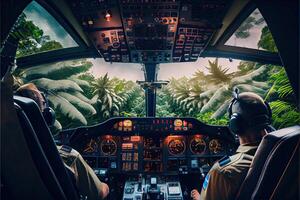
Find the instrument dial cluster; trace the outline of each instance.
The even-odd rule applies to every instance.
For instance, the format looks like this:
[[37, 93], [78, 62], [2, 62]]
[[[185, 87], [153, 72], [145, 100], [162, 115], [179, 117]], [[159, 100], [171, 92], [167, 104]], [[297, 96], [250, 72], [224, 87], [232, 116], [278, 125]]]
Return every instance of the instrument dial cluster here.
[[186, 144], [183, 137], [178, 137], [174, 136], [176, 137], [169, 136], [169, 138], [167, 138], [168, 142], [167, 141], [167, 146], [169, 154], [174, 155], [172, 156], [177, 156], [181, 155], [185, 152], [186, 148]]
[[204, 138], [205, 137], [199, 136], [195, 136], [191, 139], [190, 144], [190, 150], [193, 154], [197, 155], [201, 155], [201, 154], [205, 153], [205, 152], [207, 148], [207, 144]]
[[115, 156], [118, 148], [116, 138], [110, 135], [106, 135], [104, 136], [95, 138], [91, 138], [85, 145], [82, 152], [83, 152], [84, 155], [94, 155], [111, 156]]
[[[207, 137], [209, 136], [199, 135], [194, 135], [189, 138], [182, 136], [168, 136], [165, 140], [165, 146], [170, 156], [179, 156], [184, 155], [187, 150], [187, 148], [192, 155], [202, 155], [209, 154], [213, 155], [222, 153], [226, 153], [225, 150], [225, 146], [220, 139], [212, 138]], [[117, 152], [118, 147], [117, 138], [109, 135], [104, 136], [90, 139], [85, 145], [82, 152], [85, 154], [94, 155], [99, 154], [103, 156], [115, 156]]]
[[208, 167], [213, 165], [214, 162], [223, 156], [231, 153], [229, 144], [225, 143], [222, 139], [201, 134], [196, 134], [188, 136], [180, 135], [170, 135], [166, 137], [126, 136], [118, 136], [106, 135], [90, 138], [84, 142], [84, 147], [81, 152], [86, 161], [91, 164], [95, 168], [107, 168], [117, 172], [128, 172], [133, 173], [138, 172], [141, 170], [148, 173], [169, 171], [172, 172], [183, 170], [187, 167], [193, 169], [204, 166]]

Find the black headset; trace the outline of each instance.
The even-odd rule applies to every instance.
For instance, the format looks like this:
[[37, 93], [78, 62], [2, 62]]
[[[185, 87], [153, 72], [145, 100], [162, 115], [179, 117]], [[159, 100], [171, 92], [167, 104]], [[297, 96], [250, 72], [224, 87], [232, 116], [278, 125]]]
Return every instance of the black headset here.
[[45, 103], [45, 107], [42, 112], [44, 118], [48, 126], [53, 126], [55, 122], [56, 116], [55, 117], [55, 112], [49, 105], [48, 99], [46, 97], [45, 93], [41, 92], [42, 97], [43, 96]]
[[229, 128], [232, 132], [236, 134], [240, 134], [247, 129], [251, 128], [253, 129], [257, 129], [267, 127], [271, 124], [272, 113], [271, 109], [269, 105], [265, 100], [264, 102], [265, 110], [266, 112], [262, 114], [254, 115], [256, 116], [251, 116], [250, 119], [245, 119], [241, 113], [236, 113], [238, 112], [233, 113], [232, 111], [233, 105], [237, 102], [243, 103], [239, 98], [239, 92], [237, 88], [236, 88], [233, 93], [234, 97], [231, 102], [228, 109], [229, 117]]

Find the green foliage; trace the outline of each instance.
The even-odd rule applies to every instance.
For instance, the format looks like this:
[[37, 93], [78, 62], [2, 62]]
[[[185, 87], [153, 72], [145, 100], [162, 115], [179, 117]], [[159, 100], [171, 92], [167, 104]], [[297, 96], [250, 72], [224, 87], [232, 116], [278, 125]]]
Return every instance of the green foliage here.
[[43, 52], [51, 50], [63, 48], [63, 47], [59, 42], [52, 40], [53, 41], [48, 41], [42, 44], [43, 45], [39, 48], [39, 52]]
[[236, 37], [239, 38], [246, 38], [250, 36], [250, 32], [249, 31], [254, 25], [256, 21], [254, 17], [249, 16], [236, 31], [235, 34]]
[[274, 127], [278, 129], [290, 126], [297, 124], [300, 124], [300, 113], [298, 109], [297, 110], [296, 102], [294, 97], [293, 90], [286, 75], [284, 68], [282, 68], [282, 69], [272, 75], [269, 81], [269, 82], [273, 84], [269, 91], [267, 97], [266, 95], [266, 100], [271, 101], [270, 104], [273, 114], [273, 123]]
[[102, 121], [111, 117], [116, 116], [125, 115], [135, 116], [139, 116], [144, 112], [139, 108], [143, 108], [141, 104], [142, 101], [140, 97], [143, 92], [135, 83], [131, 81], [121, 80], [117, 78], [110, 79], [106, 73], [104, 76], [100, 77], [91, 83], [93, 90], [93, 94], [98, 96], [98, 101], [97, 105], [98, 115], [99, 119]]
[[237, 67], [239, 71], [239, 75], [244, 75], [254, 70], [255, 68], [256, 70], [256, 64], [255, 62], [245, 61], [241, 61]]
[[205, 123], [212, 125], [226, 125], [228, 124], [228, 120], [229, 120], [227, 115], [225, 115], [221, 118], [220, 119], [216, 119], [212, 118], [213, 112], [208, 112], [203, 114], [199, 114], [195, 117], [199, 120]]
[[287, 127], [292, 126], [298, 124], [300, 124], [300, 113], [294, 105], [290, 103], [286, 102], [282, 100], [278, 100], [270, 103], [270, 106], [272, 110], [273, 116], [273, 123], [274, 127], [278, 129]]
[[278, 52], [278, 50], [275, 44], [274, 40], [270, 31], [268, 27], [266, 25], [262, 30], [261, 38], [260, 39], [258, 43], [258, 47], [261, 48], [262, 48], [268, 51], [273, 52]]
[[[259, 65], [249, 62], [240, 63], [239, 70], [228, 75], [228, 68], [223, 69], [218, 64], [217, 58], [215, 61], [209, 61], [208, 74], [206, 75], [200, 70], [196, 71], [192, 78], [183, 77], [178, 79], [171, 78], [168, 86], [162, 88], [162, 90], [158, 92], [157, 107], [157, 112], [158, 116], [187, 116], [198, 117], [204, 116], [203, 120], [216, 124], [218, 120], [223, 121], [225, 115], [230, 101], [232, 97], [231, 95], [234, 88], [239, 88], [241, 92], [251, 91], [257, 93], [263, 97], [267, 92], [269, 85], [265, 83], [268, 76], [266, 75], [271, 68], [264, 66], [259, 67]], [[208, 116], [211, 120], [207, 120]]]
[[62, 48], [62, 46], [59, 42], [52, 40], [51, 40], [50, 36], [44, 34], [43, 30], [36, 26], [33, 22], [26, 19], [26, 14], [22, 13], [19, 18], [13, 32], [11, 34], [15, 39], [19, 41], [16, 57], [20, 57], [38, 53], [41, 52], [53, 50]]
[[[81, 73], [84, 73], [89, 70], [92, 64], [83, 59], [70, 62], [70, 61], [49, 64], [28, 68], [24, 70], [17, 70], [14, 74], [16, 82], [27, 83], [32, 82], [41, 90], [47, 94], [51, 106], [55, 109], [58, 127], [61, 127], [65, 129], [90, 124], [89, 118], [97, 113], [95, 109], [91, 104], [94, 102], [88, 98], [84, 94], [91, 89], [88, 84], [84, 87], [79, 86], [85, 81], [76, 76]], [[53, 131], [57, 132], [57, 128]]]
[[208, 69], [210, 74], [207, 77], [215, 83], [224, 83], [229, 82], [230, 78], [230, 74], [229, 76], [227, 73], [229, 69], [229, 68], [222, 69], [222, 65], [221, 67], [218, 63], [218, 59], [216, 58], [214, 62], [208, 61], [209, 63], [209, 67], [206, 68]]

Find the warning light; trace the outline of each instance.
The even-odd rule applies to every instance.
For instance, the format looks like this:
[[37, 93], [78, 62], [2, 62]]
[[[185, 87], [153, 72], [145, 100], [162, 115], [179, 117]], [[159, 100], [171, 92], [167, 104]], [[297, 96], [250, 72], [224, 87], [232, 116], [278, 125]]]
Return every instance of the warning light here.
[[112, 139], [112, 135], [105, 135], [105, 139]]
[[186, 128], [187, 124], [187, 121], [184, 120], [183, 122], [183, 126], [185, 126]]
[[139, 142], [140, 140], [140, 136], [131, 136], [130, 139], [131, 142]]
[[107, 22], [110, 22], [112, 17], [111, 11], [106, 11], [104, 17]]

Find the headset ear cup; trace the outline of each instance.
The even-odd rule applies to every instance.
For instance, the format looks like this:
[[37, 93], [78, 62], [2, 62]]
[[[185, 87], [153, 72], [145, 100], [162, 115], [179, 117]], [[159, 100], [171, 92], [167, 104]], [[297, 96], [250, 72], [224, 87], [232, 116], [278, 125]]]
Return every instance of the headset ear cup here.
[[233, 113], [231, 116], [229, 123], [229, 127], [230, 131], [234, 133], [235, 134], [241, 133], [243, 131], [243, 127], [242, 120], [238, 113]]
[[50, 107], [48, 107], [44, 109], [42, 113], [43, 113], [43, 116], [48, 126], [53, 126], [55, 122], [56, 117], [55, 116], [55, 111]]
[[229, 118], [231, 118], [232, 114], [232, 107], [234, 103], [236, 100], [237, 99], [232, 99], [230, 103], [227, 111], [228, 113]]
[[268, 115], [270, 122], [271, 124], [272, 116], [272, 110], [268, 102], [265, 101], [264, 103], [267, 109]]

